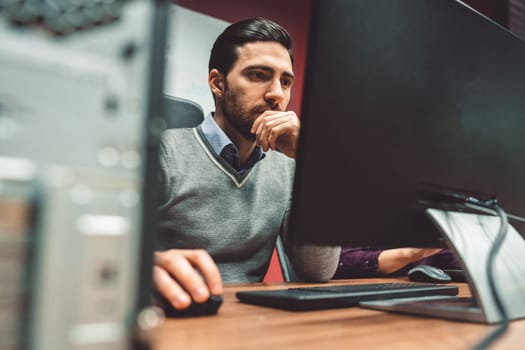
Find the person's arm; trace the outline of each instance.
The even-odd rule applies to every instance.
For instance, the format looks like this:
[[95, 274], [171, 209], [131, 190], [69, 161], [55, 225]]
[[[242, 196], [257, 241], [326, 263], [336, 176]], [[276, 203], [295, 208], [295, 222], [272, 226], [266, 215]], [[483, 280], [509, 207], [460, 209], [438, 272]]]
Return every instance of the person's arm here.
[[375, 249], [375, 250], [360, 248], [343, 247], [341, 251], [339, 262], [334, 278], [335, 279], [358, 278], [372, 277], [377, 274], [378, 262], [378, 257], [382, 250]]
[[422, 261], [440, 252], [443, 249], [409, 248], [399, 248], [382, 250], [380, 249], [370, 249], [345, 247], [342, 250], [338, 268], [334, 278], [354, 278], [371, 277], [379, 275], [384, 275], [399, 272], [411, 264]]
[[377, 272], [383, 274], [389, 274], [397, 271], [410, 264], [418, 261], [435, 254], [442, 250], [441, 248], [397, 248], [393, 249], [388, 249], [381, 252], [378, 257], [378, 265]]
[[288, 250], [289, 257], [296, 274], [302, 281], [313, 282], [325, 282], [332, 279], [337, 268], [341, 247], [339, 246], [324, 246], [297, 244], [290, 244]]
[[157, 291], [177, 309], [185, 309], [190, 305], [192, 300], [199, 303], [207, 300], [211, 294], [219, 296], [222, 292], [222, 280], [219, 270], [213, 260], [207, 252], [203, 250], [183, 249], [173, 249], [165, 251], [154, 252], [153, 283]]
[[325, 282], [329, 280], [333, 277], [338, 265], [341, 248], [340, 246], [323, 246], [299, 244], [290, 242], [288, 235], [288, 227], [289, 209], [284, 216], [280, 234], [282, 238], [284, 248], [296, 275], [301, 281], [316, 282]]

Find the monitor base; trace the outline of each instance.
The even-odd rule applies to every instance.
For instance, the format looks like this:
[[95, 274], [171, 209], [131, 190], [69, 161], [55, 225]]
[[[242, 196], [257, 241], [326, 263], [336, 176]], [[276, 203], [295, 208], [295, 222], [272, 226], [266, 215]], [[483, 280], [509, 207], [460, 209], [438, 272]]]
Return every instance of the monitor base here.
[[[426, 213], [438, 227], [445, 237], [450, 247], [458, 256], [463, 266], [464, 272], [472, 294], [472, 301], [464, 298], [436, 298], [397, 300], [361, 303], [362, 307], [377, 309], [387, 311], [406, 313], [471, 322], [490, 323], [495, 323], [503, 321], [491, 294], [486, 272], [486, 260], [492, 243], [498, 232], [500, 222], [499, 217], [433, 209], [427, 209]], [[494, 283], [510, 320], [525, 318], [525, 283], [525, 239], [509, 224], [507, 235], [494, 261]]]

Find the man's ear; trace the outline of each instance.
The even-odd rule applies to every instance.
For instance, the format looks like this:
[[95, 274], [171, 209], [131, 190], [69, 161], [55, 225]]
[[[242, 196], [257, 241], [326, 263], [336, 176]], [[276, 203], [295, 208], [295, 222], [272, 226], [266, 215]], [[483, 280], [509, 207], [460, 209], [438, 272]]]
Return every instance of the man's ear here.
[[213, 95], [217, 97], [221, 97], [224, 91], [224, 75], [216, 69], [212, 69], [209, 73], [208, 79], [208, 83], [211, 91]]

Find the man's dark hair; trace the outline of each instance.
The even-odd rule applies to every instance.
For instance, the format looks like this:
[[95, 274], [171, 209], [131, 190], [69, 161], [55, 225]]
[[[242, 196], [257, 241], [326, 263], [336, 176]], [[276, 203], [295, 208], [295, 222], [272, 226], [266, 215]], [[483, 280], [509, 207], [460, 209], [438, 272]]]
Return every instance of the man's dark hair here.
[[234, 23], [227, 27], [216, 40], [211, 51], [209, 63], [209, 71], [214, 68], [218, 70], [225, 75], [231, 70], [231, 68], [238, 57], [238, 52], [237, 48], [249, 42], [278, 42], [287, 49], [293, 63], [292, 42], [289, 33], [282, 27], [278, 24], [270, 20], [262, 18], [251, 18]]

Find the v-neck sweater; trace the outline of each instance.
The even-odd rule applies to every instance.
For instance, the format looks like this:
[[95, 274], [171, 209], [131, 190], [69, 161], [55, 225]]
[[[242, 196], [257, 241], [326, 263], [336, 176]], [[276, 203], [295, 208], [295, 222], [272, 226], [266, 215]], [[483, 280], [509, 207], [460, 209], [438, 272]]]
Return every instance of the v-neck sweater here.
[[161, 135], [160, 154], [161, 176], [160, 182], [161, 202], [159, 209], [160, 220], [159, 249], [180, 248], [192, 249], [199, 248], [207, 250], [217, 264], [225, 283], [257, 282], [262, 280], [267, 270], [275, 243], [290, 203], [295, 169], [295, 161], [280, 152], [270, 151], [246, 173], [241, 175], [222, 158], [214, 152], [197, 127], [192, 129], [169, 129]]

